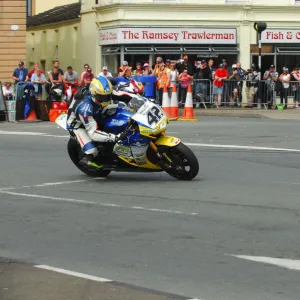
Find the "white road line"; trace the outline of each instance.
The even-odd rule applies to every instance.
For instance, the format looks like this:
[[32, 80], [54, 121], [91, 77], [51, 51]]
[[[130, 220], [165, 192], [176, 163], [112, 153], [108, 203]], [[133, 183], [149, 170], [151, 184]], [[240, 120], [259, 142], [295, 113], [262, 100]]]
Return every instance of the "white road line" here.
[[166, 209], [150, 208], [139, 206], [128, 206], [110, 203], [106, 203], [76, 199], [70, 198], [56, 197], [34, 194], [20, 193], [3, 190], [0, 190], [0, 193], [5, 194], [16, 196], [27, 197], [31, 198], [44, 199], [62, 202], [74, 203], [75, 204], [95, 205], [108, 208], [113, 208], [135, 210], [151, 212], [165, 213], [169, 214], [178, 215], [192, 216], [196, 216], [199, 214], [197, 213], [192, 213], [173, 210]]
[[57, 268], [45, 265], [36, 265], [33, 267], [40, 269], [47, 270], [55, 272], [72, 276], [89, 280], [93, 281], [102, 282], [112, 282], [112, 280], [95, 276], [90, 275], [82, 273], [72, 271], [59, 268]]
[[[234, 145], [228, 145], [214, 144], [196, 143], [192, 143], [186, 142], [186, 143], [183, 141], [184, 144], [188, 146], [200, 147], [217, 148], [237, 149], [252, 150], [262, 151], [266, 151], [293, 152], [300, 152], [300, 149], [282, 148], [258, 146], [254, 146]], [[6, 131], [0, 130], [0, 134], [7, 135], [25, 135], [43, 137], [67, 138], [70, 137], [67, 135], [54, 135], [45, 133], [35, 132], [26, 132], [10, 131]], [[177, 133], [175, 132], [169, 132], [170, 134], [173, 133]]]
[[21, 186], [8, 187], [0, 188], [0, 191], [6, 191], [18, 189], [23, 188], [28, 188], [43, 187], [60, 185], [71, 184], [75, 183], [84, 182], [88, 181], [101, 179], [102, 180], [106, 178], [98, 177], [96, 178], [80, 180], [67, 181], [55, 182], [45, 183], [33, 185]]
[[266, 147], [252, 146], [231, 145], [227, 145], [211, 144], [190, 143], [184, 143], [185, 145], [190, 146], [204, 147], [219, 148], [238, 149], [252, 150], [271, 151], [293, 152], [300, 152], [300, 149], [279, 148]]
[[300, 271], [300, 260], [296, 260], [279, 258], [266, 257], [258, 256], [237, 255], [228, 254], [227, 255], [234, 257], [252, 261], [264, 263], [274, 265], [296, 271]]

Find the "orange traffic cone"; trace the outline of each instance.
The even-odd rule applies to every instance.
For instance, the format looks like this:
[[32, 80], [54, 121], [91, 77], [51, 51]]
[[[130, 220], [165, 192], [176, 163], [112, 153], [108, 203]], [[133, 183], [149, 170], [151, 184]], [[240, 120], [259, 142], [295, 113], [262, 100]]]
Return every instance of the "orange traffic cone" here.
[[165, 113], [169, 119], [171, 116], [170, 100], [168, 94], [168, 90], [166, 86], [165, 86], [163, 91], [162, 108]]
[[179, 118], [178, 101], [177, 93], [176, 89], [176, 85], [175, 83], [172, 90], [171, 105], [170, 103], [171, 112], [171, 116], [170, 120], [177, 120]]
[[189, 83], [188, 87], [185, 104], [184, 110], [183, 117], [178, 120], [189, 121], [198, 121], [195, 117], [193, 109], [193, 103], [192, 88], [190, 84]]
[[35, 111], [36, 110], [31, 110], [31, 111], [28, 116], [25, 120], [28, 121], [38, 121], [37, 118]]

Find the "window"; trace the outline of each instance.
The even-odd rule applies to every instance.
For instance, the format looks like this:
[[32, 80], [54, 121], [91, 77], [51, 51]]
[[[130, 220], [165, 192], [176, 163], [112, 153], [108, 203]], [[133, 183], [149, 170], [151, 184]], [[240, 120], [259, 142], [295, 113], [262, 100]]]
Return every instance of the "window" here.
[[27, 17], [32, 16], [32, 0], [26, 0], [26, 15]]

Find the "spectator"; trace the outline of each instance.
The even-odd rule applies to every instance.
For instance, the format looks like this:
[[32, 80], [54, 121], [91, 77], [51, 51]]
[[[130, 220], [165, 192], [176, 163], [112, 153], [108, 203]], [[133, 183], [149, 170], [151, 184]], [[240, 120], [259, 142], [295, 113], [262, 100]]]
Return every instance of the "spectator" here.
[[64, 79], [66, 84], [78, 83], [78, 74], [77, 72], [73, 70], [72, 66], [68, 66], [67, 69], [67, 70], [64, 75]]
[[288, 75], [288, 68], [283, 67], [283, 73], [280, 75], [279, 79], [282, 84], [282, 85], [280, 88], [280, 94], [281, 104], [283, 104], [283, 97], [285, 101], [284, 109], [287, 109], [288, 101], [288, 92], [289, 90], [291, 77], [289, 73]]
[[212, 81], [214, 80], [214, 76], [216, 69], [214, 66], [214, 61], [211, 57], [211, 59], [209, 59], [208, 63], [208, 67], [210, 70], [210, 78], [208, 78]]
[[193, 76], [194, 71], [194, 67], [193, 63], [189, 62], [188, 59], [188, 55], [184, 55], [183, 60], [183, 62], [177, 63], [176, 68], [178, 71], [180, 75], [184, 70], [187, 70], [189, 75]]
[[[158, 83], [157, 81], [158, 92], [158, 96], [159, 104], [162, 105], [162, 101], [163, 91], [165, 87], [169, 88], [170, 82], [170, 73], [171, 75], [170, 69], [166, 68], [163, 61], [159, 61], [159, 68], [157, 71]], [[154, 73], [153, 75], [155, 75]]]
[[179, 80], [181, 88], [181, 97], [179, 103], [180, 104], [184, 104], [185, 102], [187, 93], [188, 85], [191, 84], [193, 78], [192, 76], [188, 74], [188, 70], [184, 70], [183, 73], [180, 74], [178, 78], [179, 78]]
[[83, 77], [83, 85], [89, 85], [92, 81], [94, 77], [94, 73], [93, 75], [92, 70], [93, 69], [89, 68], [86, 71], [86, 72]]
[[228, 63], [227, 59], [223, 58], [225, 59], [222, 59], [222, 63], [224, 67], [224, 69], [228, 71]]
[[125, 77], [130, 77], [131, 75], [131, 73], [132, 67], [129, 66], [127, 61], [123, 61], [121, 68], [120, 66], [119, 69], [118, 76], [120, 77], [127, 76]]
[[236, 63], [237, 67], [237, 70], [240, 77], [240, 81], [239, 85], [238, 90], [239, 95], [238, 95], [240, 103], [244, 102], [243, 101], [242, 97], [243, 95], [242, 96], [243, 85], [244, 83], [243, 82], [246, 78], [246, 76], [247, 72], [242, 68], [241, 67], [241, 63], [239, 62]]
[[12, 100], [14, 95], [14, 93], [12, 85], [10, 82], [6, 82], [2, 88], [3, 93], [3, 97], [4, 96], [6, 100]]
[[223, 64], [220, 64], [218, 69], [216, 70], [213, 85], [213, 95], [216, 96], [217, 96], [217, 102], [215, 102], [215, 104], [217, 107], [221, 105], [222, 96], [224, 91], [224, 79], [225, 81], [228, 77], [228, 71], [225, 69]]
[[136, 68], [132, 73], [133, 76], [142, 76], [143, 74], [142, 64], [139, 62], [137, 62], [136, 67]]
[[258, 82], [260, 78], [259, 75], [260, 75], [258, 71], [256, 70], [256, 66], [254, 65], [252, 65], [252, 69], [248, 69], [247, 72], [246, 78], [247, 82], [246, 83], [246, 87], [247, 103], [246, 108], [253, 108], [254, 98], [258, 90]]
[[157, 76], [160, 68], [160, 64], [163, 63], [163, 59], [161, 57], [157, 57], [156, 60], [156, 64], [157, 65], [153, 66], [153, 70], [152, 75]]
[[63, 83], [63, 77], [58, 67], [54, 67], [52, 71], [51, 71], [49, 75], [49, 79], [52, 85], [55, 85]]
[[53, 68], [57, 68], [60, 75], [61, 74], [63, 76], [64, 76], [64, 72], [63, 71], [60, 67], [60, 63], [57, 59], [55, 62], [54, 60], [53, 67]]
[[171, 60], [170, 59], [166, 59], [166, 63], [165, 64], [166, 68], [171, 69], [170, 67], [171, 65]]
[[194, 71], [195, 73], [195, 77], [193, 77], [197, 80], [196, 83], [196, 95], [199, 96], [201, 95], [205, 99], [208, 95], [207, 89], [211, 75], [210, 76], [211, 72], [210, 69], [207, 65], [207, 64], [206, 60], [201, 60], [203, 61], [198, 62], [198, 64]]
[[40, 100], [42, 96], [44, 84], [46, 83], [46, 78], [44, 74], [43, 74], [39, 68], [36, 68], [34, 73], [33, 74], [31, 78], [31, 81], [34, 85], [36, 96], [37, 100]]
[[18, 65], [19, 67], [14, 70], [12, 77], [15, 81], [15, 84], [23, 82], [28, 81], [28, 69], [23, 66], [25, 65], [23, 61], [20, 61]]
[[147, 63], [145, 63], [143, 67], [144, 67], [143, 75], [146, 76], [148, 76], [152, 74], [153, 73], [153, 69], [149, 67], [151, 66]]
[[273, 65], [271, 65], [269, 70], [267, 70], [264, 74], [263, 80], [266, 80], [265, 85], [266, 99], [268, 106], [268, 108], [272, 108], [273, 101], [274, 99], [275, 89], [275, 85], [278, 80], [278, 72], [275, 71], [275, 66]]
[[108, 73], [108, 68], [107, 66], [103, 66], [102, 69], [102, 71], [97, 75], [100, 76], [105, 76], [103, 77], [113, 78], [113, 76], [109, 71]]
[[297, 68], [291, 73], [295, 80], [298, 81], [293, 87], [294, 92], [295, 90], [294, 103], [294, 108], [298, 109], [300, 108], [299, 104], [300, 100], [300, 69], [298, 68]]
[[41, 74], [44, 74], [44, 70], [43, 72], [40, 68], [40, 66], [37, 62], [34, 66], [34, 68], [30, 71], [28, 75], [30, 81], [33, 74], [34, 74], [36, 69], [39, 69]]
[[170, 67], [170, 84], [169, 93], [169, 97], [171, 97], [174, 84], [175, 85], [177, 85], [178, 76], [179, 74], [176, 68], [175, 69], [175, 64], [171, 64]]
[[91, 67], [87, 64], [84, 65], [84, 70], [81, 74], [81, 82], [83, 82], [83, 77], [86, 72], [87, 69]]
[[236, 64], [234, 64], [229, 72], [229, 80], [230, 80], [228, 84], [229, 93], [230, 101], [230, 107], [239, 106], [240, 106], [239, 96], [239, 92], [240, 76]]

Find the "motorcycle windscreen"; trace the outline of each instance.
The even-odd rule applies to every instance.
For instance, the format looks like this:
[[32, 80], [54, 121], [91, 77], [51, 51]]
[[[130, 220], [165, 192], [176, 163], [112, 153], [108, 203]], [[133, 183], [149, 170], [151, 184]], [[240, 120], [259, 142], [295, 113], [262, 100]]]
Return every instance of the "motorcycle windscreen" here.
[[66, 114], [62, 114], [56, 119], [55, 123], [65, 130], [67, 130], [67, 119], [68, 115]]

